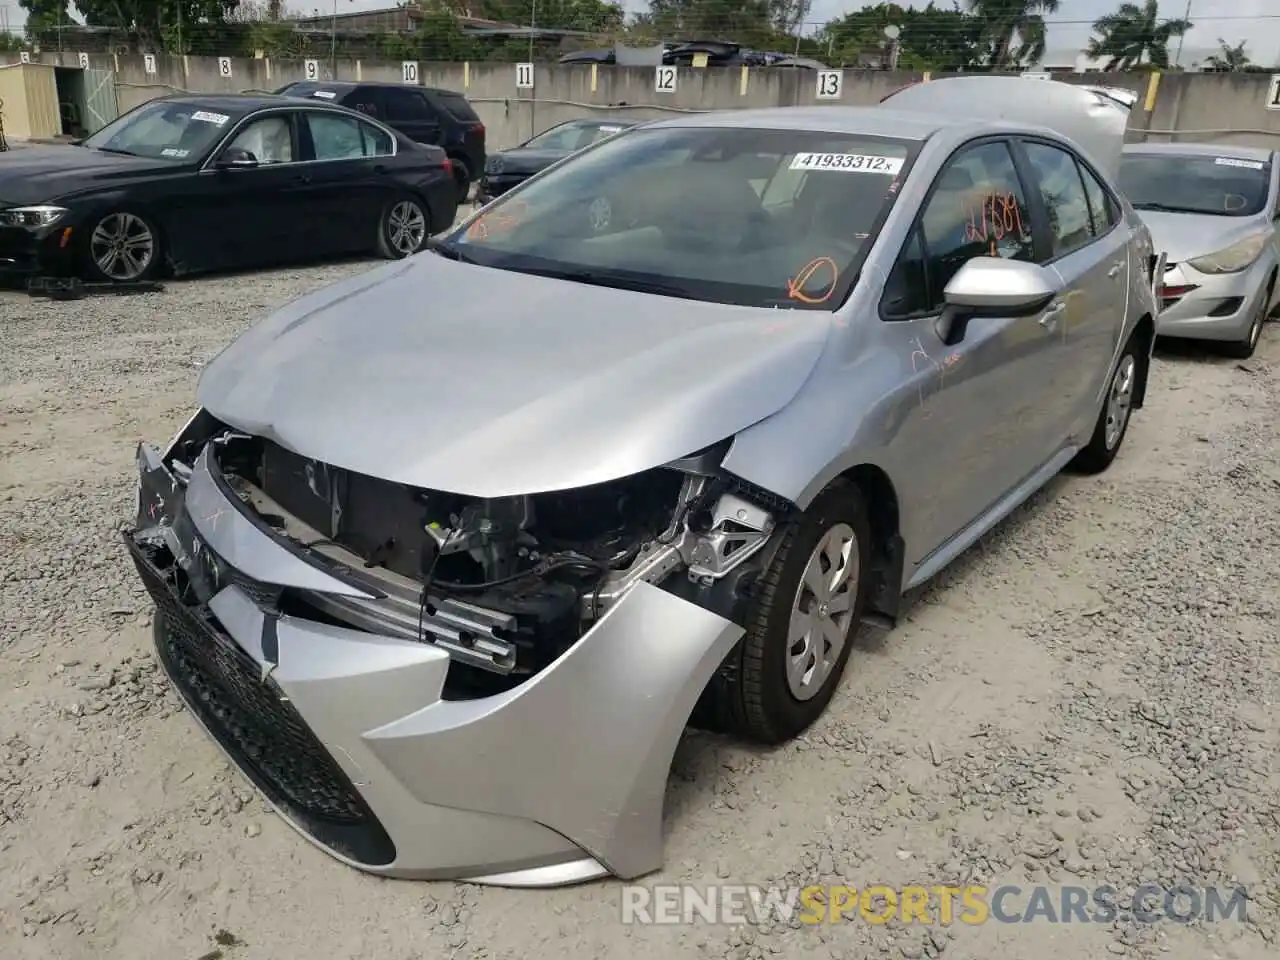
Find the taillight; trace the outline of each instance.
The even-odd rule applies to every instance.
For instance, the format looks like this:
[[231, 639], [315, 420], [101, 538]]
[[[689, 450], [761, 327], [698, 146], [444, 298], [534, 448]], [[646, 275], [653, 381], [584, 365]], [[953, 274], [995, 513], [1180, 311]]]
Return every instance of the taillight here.
[[480, 136], [484, 135], [486, 131], [483, 123], [478, 122], [474, 125], [473, 129], [476, 134]]
[[453, 167], [453, 163], [451, 159], [446, 157], [442, 162], [442, 168], [446, 174], [452, 175]]

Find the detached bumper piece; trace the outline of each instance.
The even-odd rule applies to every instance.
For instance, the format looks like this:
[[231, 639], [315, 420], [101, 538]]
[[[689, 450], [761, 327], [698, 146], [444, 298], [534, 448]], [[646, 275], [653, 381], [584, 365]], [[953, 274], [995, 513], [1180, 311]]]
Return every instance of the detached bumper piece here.
[[225, 635], [206, 611], [184, 604], [177, 593], [178, 567], [172, 558], [166, 570], [156, 564], [163, 549], [144, 546], [126, 534], [125, 541], [139, 575], [157, 608], [153, 628], [156, 651], [169, 679], [208, 732], [275, 806], [319, 841], [345, 857], [371, 865], [387, 865], [395, 861], [395, 845], [348, 778], [310, 730], [279, 687], [254, 660]]
[[139, 447], [138, 529], [125, 534], [126, 547], [157, 608], [154, 629], [158, 659], [178, 692], [211, 736], [297, 830], [343, 863], [384, 876], [449, 879], [513, 886], [554, 886], [614, 875], [632, 879], [662, 865], [662, 806], [671, 759], [695, 701], [742, 633], [740, 626], [644, 581], [621, 597], [549, 666], [501, 693], [470, 697], [447, 692], [453, 657], [441, 644], [354, 626], [305, 602], [318, 594], [378, 603], [343, 573], [273, 527], [226, 484], [210, 441], [192, 463], [166, 460], [155, 447]]

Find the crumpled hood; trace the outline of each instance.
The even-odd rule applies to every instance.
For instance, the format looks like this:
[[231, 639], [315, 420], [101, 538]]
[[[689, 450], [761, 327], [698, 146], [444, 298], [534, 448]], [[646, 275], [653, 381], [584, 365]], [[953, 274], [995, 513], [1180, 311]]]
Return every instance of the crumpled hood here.
[[198, 401], [208, 412], [237, 429], [273, 440], [300, 455], [392, 481], [482, 498], [573, 488], [634, 474], [718, 442], [782, 409], [803, 385], [825, 347], [831, 315], [748, 308], [682, 300], [468, 265], [426, 253], [351, 278], [294, 302], [249, 330], [210, 363], [199, 381]]
[[1267, 226], [1265, 218], [1235, 217], [1139, 210], [1138, 214], [1150, 230], [1155, 252], [1166, 252], [1168, 263], [1178, 263], [1220, 251], [1249, 236], [1257, 233]]
[[114, 154], [68, 145], [52, 146], [22, 147], [0, 154], [0, 203], [21, 204], [38, 203], [53, 200], [101, 182], [130, 181], [157, 173], [175, 173], [175, 163]]

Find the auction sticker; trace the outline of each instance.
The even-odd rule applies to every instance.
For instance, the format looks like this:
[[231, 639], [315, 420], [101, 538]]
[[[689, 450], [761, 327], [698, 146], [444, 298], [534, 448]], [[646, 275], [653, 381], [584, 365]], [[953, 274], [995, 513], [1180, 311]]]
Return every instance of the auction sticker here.
[[875, 173], [890, 175], [897, 175], [904, 164], [902, 159], [883, 156], [855, 154], [823, 153], [797, 153], [791, 162], [790, 170], [822, 170]]
[[186, 149], [174, 148], [166, 148], [161, 151], [162, 157], [183, 158], [189, 156], [190, 151]]
[[1258, 170], [1262, 170], [1265, 164], [1261, 161], [1219, 157], [1215, 159], [1215, 164], [1218, 165]]
[[332, 100], [336, 99], [336, 93], [332, 91], [322, 90], [318, 90], [313, 93], [313, 97], [320, 98], [328, 100]]
[[230, 117], [222, 114], [204, 111], [196, 111], [191, 116], [191, 120], [206, 122], [219, 126], [225, 125], [229, 121]]

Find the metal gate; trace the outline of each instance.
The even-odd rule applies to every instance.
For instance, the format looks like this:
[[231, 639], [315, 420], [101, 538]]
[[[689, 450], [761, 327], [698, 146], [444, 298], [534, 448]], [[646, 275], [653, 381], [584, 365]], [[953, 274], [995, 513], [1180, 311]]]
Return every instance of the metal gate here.
[[119, 114], [114, 72], [110, 70], [92, 69], [84, 69], [85, 110], [84, 119], [85, 135], [90, 135], [115, 119]]

